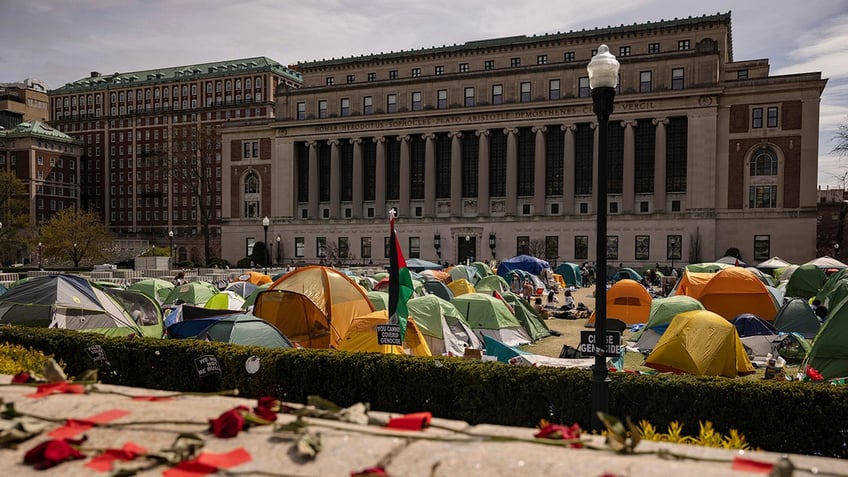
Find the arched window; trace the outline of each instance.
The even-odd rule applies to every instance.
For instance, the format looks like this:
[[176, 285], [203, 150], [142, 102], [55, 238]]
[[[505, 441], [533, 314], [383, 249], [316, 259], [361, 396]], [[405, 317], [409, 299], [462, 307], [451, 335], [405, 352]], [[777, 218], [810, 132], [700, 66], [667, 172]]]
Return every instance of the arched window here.
[[748, 207], [753, 209], [756, 208], [777, 208], [779, 200], [778, 193], [779, 189], [779, 169], [780, 165], [776, 153], [771, 148], [762, 148], [755, 151], [751, 157], [749, 165], [749, 172], [747, 180], [748, 184]]
[[257, 218], [260, 214], [259, 208], [260, 190], [260, 180], [258, 174], [254, 171], [249, 171], [244, 177], [243, 183], [244, 189], [244, 218]]
[[755, 154], [750, 163], [750, 174], [752, 177], [757, 176], [775, 176], [778, 172], [778, 161], [776, 155], [769, 149], [762, 149]]

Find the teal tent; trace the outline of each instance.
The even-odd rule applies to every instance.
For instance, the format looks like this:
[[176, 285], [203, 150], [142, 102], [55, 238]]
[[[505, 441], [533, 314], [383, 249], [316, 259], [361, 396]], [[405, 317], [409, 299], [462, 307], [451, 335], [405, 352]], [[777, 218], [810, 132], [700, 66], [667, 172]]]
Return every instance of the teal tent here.
[[574, 263], [566, 262], [556, 266], [555, 273], [556, 273], [562, 276], [567, 286], [574, 287], [582, 287], [582, 272], [579, 266]]
[[637, 282], [641, 282], [643, 278], [639, 273], [631, 268], [624, 268], [620, 268], [620, 269], [611, 276], [611, 281], [616, 282], [625, 279], [629, 279], [633, 280]]
[[808, 299], [816, 295], [825, 282], [826, 278], [824, 271], [820, 268], [812, 264], [805, 264], [798, 267], [791, 275], [786, 285], [785, 296], [790, 297]]
[[269, 348], [293, 348], [291, 342], [275, 327], [266, 321], [253, 315], [237, 313], [225, 315], [177, 322], [167, 328], [169, 338], [177, 339], [194, 338], [250, 346], [259, 346]]
[[815, 337], [821, 327], [821, 323], [809, 304], [806, 300], [799, 298], [787, 300], [776, 314], [773, 325], [779, 332], [788, 333], [795, 332], [808, 339]]

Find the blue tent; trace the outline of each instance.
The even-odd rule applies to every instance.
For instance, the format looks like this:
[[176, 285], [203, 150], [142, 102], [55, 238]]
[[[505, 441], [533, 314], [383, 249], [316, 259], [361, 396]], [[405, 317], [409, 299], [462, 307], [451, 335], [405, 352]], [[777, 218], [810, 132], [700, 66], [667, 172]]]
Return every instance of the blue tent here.
[[527, 255], [520, 255], [504, 260], [498, 264], [497, 271], [498, 275], [505, 278], [510, 271], [515, 270], [521, 270], [534, 275], [539, 275], [543, 269], [551, 269], [550, 264], [546, 261]]
[[410, 258], [406, 260], [406, 264], [407, 268], [411, 271], [418, 272], [425, 270], [442, 270], [444, 267], [440, 264], [416, 258]]
[[624, 279], [630, 279], [639, 282], [641, 282], [643, 278], [640, 274], [631, 268], [626, 268], [621, 268], [613, 274], [611, 279], [614, 283]]
[[755, 315], [750, 313], [744, 313], [735, 317], [731, 322], [736, 328], [740, 337], [764, 335], [777, 335], [778, 333], [777, 329], [770, 323]]

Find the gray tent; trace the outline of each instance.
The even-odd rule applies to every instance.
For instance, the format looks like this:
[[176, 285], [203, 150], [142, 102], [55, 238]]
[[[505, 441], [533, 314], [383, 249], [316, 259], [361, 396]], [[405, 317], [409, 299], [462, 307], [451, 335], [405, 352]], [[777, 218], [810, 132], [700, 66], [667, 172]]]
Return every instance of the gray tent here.
[[774, 320], [773, 325], [779, 332], [788, 333], [795, 332], [808, 339], [814, 338], [818, 332], [821, 326], [821, 322], [805, 299], [796, 298], [788, 301], [783, 305], [777, 313]]

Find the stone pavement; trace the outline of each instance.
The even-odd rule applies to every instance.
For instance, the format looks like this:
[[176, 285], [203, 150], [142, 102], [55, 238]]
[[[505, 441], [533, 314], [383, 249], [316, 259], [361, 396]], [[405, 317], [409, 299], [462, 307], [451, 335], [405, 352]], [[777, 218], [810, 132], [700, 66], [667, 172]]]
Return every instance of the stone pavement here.
[[[735, 457], [772, 465], [780, 460], [780, 454], [762, 452], [745, 452], [649, 442], [639, 443], [637, 452], [664, 450], [702, 460], [662, 458], [655, 455], [619, 455], [607, 450], [575, 449], [533, 442], [536, 429], [485, 425], [472, 426], [462, 422], [433, 418], [431, 427], [421, 431], [402, 431], [308, 417], [309, 428], [321, 433], [321, 449], [313, 460], [300, 457], [291, 434], [277, 432], [269, 425], [251, 427], [232, 438], [217, 438], [207, 431], [208, 421], [241, 404], [252, 409], [258, 401], [238, 397], [181, 395], [169, 400], [150, 400], [151, 396], [165, 396], [166, 392], [99, 384], [95, 386], [99, 392], [83, 394], [54, 394], [41, 398], [27, 397], [37, 391], [30, 385], [8, 385], [11, 376], [0, 376], [0, 399], [6, 404], [12, 403], [18, 412], [58, 419], [45, 432], [24, 442], [16, 449], [0, 449], [0, 467], [5, 475], [45, 475], [78, 476], [109, 475], [89, 468], [90, 458], [63, 463], [43, 472], [22, 464], [26, 451], [49, 439], [47, 432], [60, 428], [69, 435], [88, 436], [83, 449], [121, 448], [130, 442], [154, 452], [170, 447], [180, 432], [197, 433], [205, 442], [202, 452], [219, 454], [232, 453], [233, 462], [220, 464], [233, 474], [245, 475], [316, 476], [345, 476], [381, 465], [389, 476], [433, 477], [446, 476], [624, 476], [631, 477], [768, 475], [768, 471], [753, 472], [734, 470], [732, 463]], [[790, 459], [796, 468], [794, 475], [808, 475], [797, 468], [817, 468], [819, 475], [848, 475], [848, 463], [841, 460], [791, 454]], [[168, 420], [188, 421], [182, 424], [144, 424], [117, 428], [95, 427], [87, 430], [63, 427], [63, 419], [95, 420], [97, 415], [116, 418], [112, 423], [144, 422]], [[208, 468], [194, 473], [168, 471], [167, 476], [195, 476], [214, 469]], [[584, 436], [592, 446], [605, 447], [601, 436]], [[161, 475], [169, 468], [161, 466], [138, 475]], [[277, 424], [291, 423], [295, 418], [290, 414], [279, 414]], [[394, 415], [371, 412], [368, 415], [386, 419]], [[498, 440], [495, 436], [524, 439], [528, 441]], [[147, 398], [143, 400], [133, 399], [127, 395]]]

